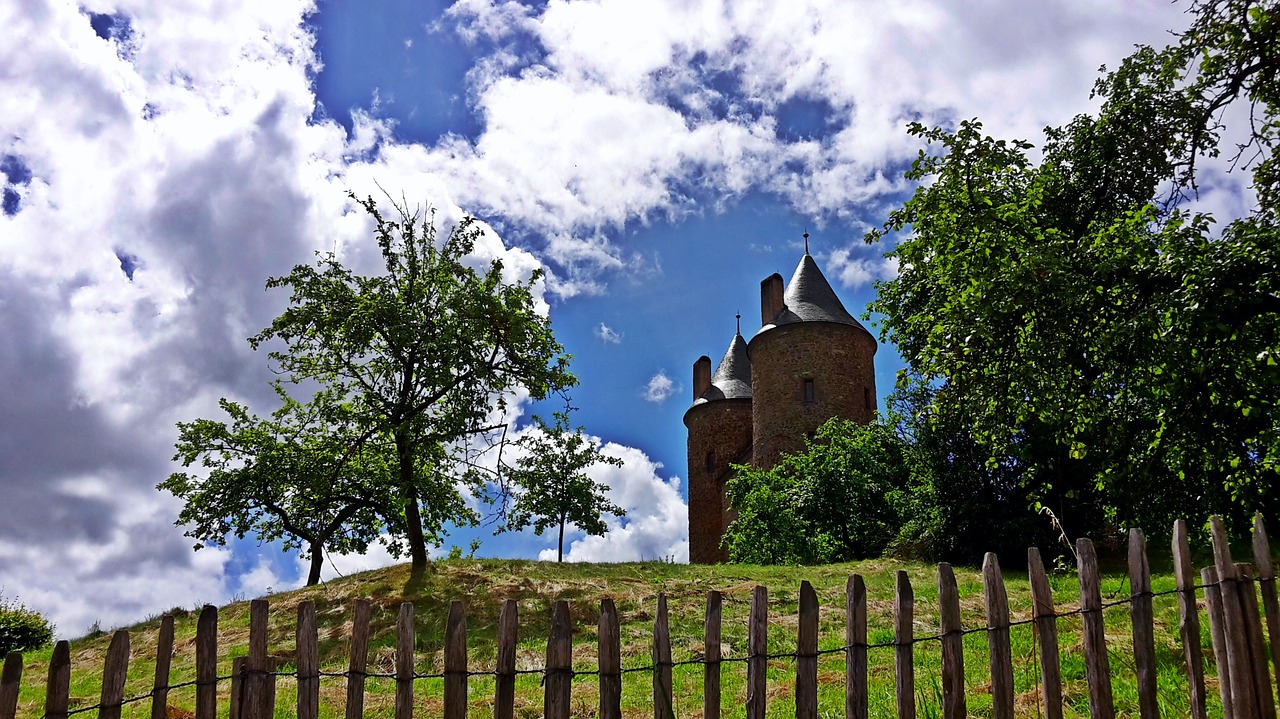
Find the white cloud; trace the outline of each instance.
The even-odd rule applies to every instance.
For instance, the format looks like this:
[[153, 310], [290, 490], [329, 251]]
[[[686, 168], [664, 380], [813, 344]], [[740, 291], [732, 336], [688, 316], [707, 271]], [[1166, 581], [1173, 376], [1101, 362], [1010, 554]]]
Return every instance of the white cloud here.
[[607, 344], [621, 344], [623, 336], [603, 323], [600, 323], [595, 330], [595, 335], [603, 342]]
[[835, 277], [842, 286], [849, 289], [855, 289], [879, 280], [887, 280], [896, 277], [898, 265], [896, 258], [888, 258], [876, 252], [877, 248], [863, 248], [859, 257], [857, 249], [846, 247], [832, 251], [826, 261], [828, 275]]
[[643, 397], [647, 402], [660, 403], [664, 402], [679, 390], [672, 379], [666, 375], [664, 371], [659, 371], [648, 380], [643, 392]]

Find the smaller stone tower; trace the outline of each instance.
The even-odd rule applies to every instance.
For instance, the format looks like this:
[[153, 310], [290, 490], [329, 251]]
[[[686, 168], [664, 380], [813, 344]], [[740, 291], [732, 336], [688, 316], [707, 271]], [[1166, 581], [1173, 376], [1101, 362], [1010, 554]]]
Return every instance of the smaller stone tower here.
[[876, 396], [873, 358], [878, 346], [871, 334], [845, 309], [807, 249], [784, 292], [782, 277], [775, 273], [761, 283], [762, 327], [749, 342], [753, 407], [753, 466], [767, 469], [774, 466], [782, 453], [803, 450], [805, 438], [833, 416], [868, 424], [875, 416]]
[[693, 365], [693, 404], [686, 412], [683, 420], [688, 430], [688, 460], [690, 547], [690, 562], [709, 563], [727, 561], [727, 554], [718, 546], [728, 521], [724, 493], [725, 483], [730, 475], [730, 464], [750, 462], [752, 442], [752, 371], [746, 343], [739, 330], [733, 338], [714, 375], [711, 374], [710, 358], [703, 355]]

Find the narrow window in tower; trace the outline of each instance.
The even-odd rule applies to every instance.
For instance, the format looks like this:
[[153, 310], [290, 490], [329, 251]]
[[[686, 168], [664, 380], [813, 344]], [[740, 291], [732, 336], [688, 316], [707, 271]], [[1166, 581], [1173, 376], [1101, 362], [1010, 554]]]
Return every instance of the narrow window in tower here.
[[711, 475], [715, 474], [716, 465], [716, 461], [714, 452], [708, 452], [706, 456], [706, 474]]
[[803, 403], [813, 403], [815, 399], [814, 381], [810, 377], [803, 380]]
[[869, 388], [864, 386], [864, 397], [865, 407], [868, 412], [871, 412], [873, 409], [873, 403], [872, 396], [871, 392]]

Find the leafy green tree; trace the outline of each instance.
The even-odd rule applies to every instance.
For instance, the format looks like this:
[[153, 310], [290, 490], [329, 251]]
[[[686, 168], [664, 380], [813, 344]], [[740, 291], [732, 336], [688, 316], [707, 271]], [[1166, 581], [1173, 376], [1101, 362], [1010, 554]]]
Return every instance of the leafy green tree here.
[[[278, 383], [274, 386], [283, 404], [268, 420], [253, 415], [243, 406], [223, 398], [219, 403], [231, 423], [204, 418], [180, 424], [174, 460], [203, 468], [203, 474], [177, 472], [156, 486], [186, 501], [176, 523], [189, 526], [186, 535], [199, 540], [195, 548], [224, 544], [229, 537], [243, 538], [251, 532], [264, 542], [281, 540], [285, 551], [305, 546], [310, 563], [307, 585], [318, 584], [325, 551], [363, 552], [387, 529], [399, 525], [399, 507], [394, 490], [394, 458], [387, 448], [354, 425], [348, 408], [333, 402], [333, 398], [324, 392], [305, 405], [290, 398]], [[393, 542], [391, 550], [398, 554], [400, 547]]]
[[[1017, 466], [1020, 486], [1007, 490], [1035, 503], [1065, 502], [1089, 522], [1079, 533], [1132, 523], [1165, 529], [1176, 516], [1197, 520], [1214, 511], [1246, 520], [1254, 508], [1274, 511], [1280, 459], [1280, 234], [1276, 226], [1277, 68], [1277, 12], [1273, 3], [1225, 0], [1193, 3], [1194, 22], [1177, 45], [1160, 51], [1142, 47], [1096, 84], [1101, 110], [1047, 131], [1039, 162], [1030, 159], [1030, 143], [989, 138], [975, 119], [948, 130], [912, 125], [911, 132], [930, 142], [907, 174], [920, 188], [868, 241], [898, 234], [899, 277], [880, 284], [872, 310], [883, 314], [882, 339], [895, 343], [910, 368], [900, 379], [899, 392], [921, 382], [937, 390], [929, 403], [934, 420], [969, 432], [991, 467]], [[1258, 204], [1244, 216], [1220, 226], [1193, 205], [1205, 158], [1217, 155], [1222, 111], [1238, 101], [1250, 106], [1251, 122], [1236, 167], [1251, 170]]]
[[24, 652], [42, 648], [52, 644], [54, 627], [45, 617], [16, 600], [10, 600], [0, 595], [0, 655], [6, 655], [10, 652]]
[[806, 443], [805, 451], [786, 455], [769, 471], [737, 464], [725, 492], [737, 516], [726, 529], [723, 541], [732, 561], [765, 564], [818, 564], [878, 556], [898, 533], [902, 520], [899, 507], [911, 482], [909, 448], [887, 425], [876, 423], [865, 425], [836, 418], [824, 423]]
[[547, 317], [539, 313], [531, 290], [542, 276], [537, 270], [527, 282], [504, 282], [502, 262], [495, 260], [478, 272], [468, 258], [482, 229], [469, 217], [457, 225], [442, 242], [437, 241], [433, 212], [424, 218], [400, 205], [393, 220], [384, 217], [371, 197], [358, 202], [372, 218], [386, 273], [373, 276], [356, 275], [332, 253], [320, 255], [316, 266], [297, 265], [289, 275], [270, 279], [266, 286], [292, 289], [290, 307], [250, 341], [255, 348], [271, 340], [282, 340], [285, 349], [271, 352], [271, 357], [294, 381], [315, 380], [350, 403], [361, 427], [384, 438], [391, 445], [404, 532], [415, 581], [429, 568], [423, 520], [463, 507], [461, 489], [473, 474], [448, 472], [448, 450], [469, 437], [493, 427], [491, 417], [505, 408], [506, 394], [521, 386], [536, 400], [576, 384], [561, 345], [555, 341]]
[[549, 427], [541, 417], [534, 416], [535, 428], [515, 443], [525, 452], [509, 471], [508, 480], [518, 491], [509, 512], [505, 529], [515, 531], [531, 526], [539, 537], [549, 528], [558, 528], [558, 563], [563, 561], [564, 536], [566, 525], [573, 525], [590, 535], [602, 536], [608, 528], [601, 515], [625, 516], [625, 511], [606, 497], [607, 486], [592, 479], [585, 471], [596, 464], [622, 466], [622, 459], [601, 453], [591, 440], [584, 435], [581, 427], [570, 430], [569, 410], [554, 413], [555, 424]]

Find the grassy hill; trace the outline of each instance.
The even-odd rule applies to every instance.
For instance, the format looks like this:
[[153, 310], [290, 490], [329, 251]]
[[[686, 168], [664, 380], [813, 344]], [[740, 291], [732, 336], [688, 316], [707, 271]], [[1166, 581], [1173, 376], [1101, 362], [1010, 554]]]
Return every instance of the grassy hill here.
[[[415, 603], [417, 672], [441, 671], [444, 630], [450, 602], [462, 598], [467, 606], [469, 662], [472, 671], [493, 668], [498, 613], [505, 599], [517, 600], [520, 614], [517, 668], [534, 670], [544, 665], [551, 610], [556, 600], [569, 600], [574, 624], [574, 668], [594, 670], [600, 599], [612, 596], [619, 612], [624, 668], [649, 666], [657, 594], [665, 593], [669, 605], [673, 659], [677, 662], [701, 657], [706, 591], [713, 589], [723, 592], [723, 652], [726, 657], [745, 656], [750, 595], [757, 583], [769, 587], [769, 652], [795, 651], [799, 582], [811, 581], [821, 602], [819, 648], [838, 648], [844, 645], [844, 591], [849, 574], [860, 573], [867, 583], [870, 644], [892, 641], [893, 572], [907, 570], [915, 590], [915, 636], [938, 633], [936, 567], [883, 560], [815, 567], [694, 566], [660, 563], [562, 564], [510, 560], [460, 559], [437, 562], [424, 586], [406, 596], [407, 564], [368, 572], [302, 590], [271, 595], [270, 652], [291, 666], [297, 605], [307, 600], [316, 603], [322, 669], [341, 672], [346, 669], [352, 606], [357, 597], [371, 597], [374, 603], [369, 672], [394, 672], [394, 627], [400, 602]], [[1167, 716], [1188, 715], [1175, 597], [1156, 597], [1156, 632], [1162, 711]], [[1126, 605], [1105, 611], [1118, 712], [1137, 714]], [[103, 659], [111, 634], [99, 633], [72, 642], [72, 709], [98, 703]], [[1067, 716], [1088, 716], [1078, 615], [1058, 620]], [[1031, 626], [1012, 629], [1018, 715], [1037, 716], [1038, 665]], [[158, 617], [130, 627], [132, 656], [125, 697], [148, 694], [153, 680]], [[966, 685], [971, 715], [990, 715], [986, 635], [981, 632], [965, 635]], [[230, 674], [232, 658], [247, 654], [249, 602], [224, 606], [219, 613], [219, 675]], [[922, 717], [931, 716], [940, 702], [940, 644], [930, 641], [916, 645], [916, 682]], [[175, 645], [171, 684], [194, 679], [195, 608], [175, 608]], [[891, 716], [893, 709], [892, 648], [870, 649], [871, 716]], [[27, 655], [18, 715], [40, 717], [50, 650]], [[819, 667], [821, 713], [843, 717], [844, 655], [837, 653], [822, 657]], [[794, 661], [786, 658], [770, 660], [770, 715], [793, 715]], [[701, 717], [702, 666], [694, 665], [675, 669], [676, 716]], [[956, 568], [965, 628], [985, 626], [980, 573], [975, 569]], [[651, 673], [640, 671], [623, 676], [623, 710], [628, 716], [651, 716]], [[743, 716], [746, 664], [734, 661], [723, 666], [724, 715]], [[523, 675], [517, 685], [517, 716], [540, 716], [543, 707], [539, 675]], [[376, 678], [368, 680], [367, 716], [391, 716], [395, 682]], [[1030, 617], [1030, 595], [1025, 574], [1006, 574], [1011, 610], [1015, 620]], [[594, 677], [577, 677], [573, 686], [574, 715], [595, 716], [598, 696]], [[416, 681], [417, 717], [440, 715], [441, 680]], [[1078, 586], [1073, 572], [1050, 577], [1060, 613], [1078, 606]], [[338, 676], [322, 680], [322, 713], [341, 717], [346, 681]], [[471, 712], [478, 717], [490, 716], [493, 678], [473, 677], [470, 682]], [[291, 716], [295, 694], [292, 679], [279, 679], [277, 716]], [[193, 688], [170, 693], [171, 716], [180, 717], [195, 707]], [[1127, 579], [1117, 572], [1103, 579], [1104, 600], [1128, 597]], [[1155, 592], [1173, 588], [1173, 578], [1165, 572], [1152, 578]], [[125, 716], [147, 716], [149, 701], [125, 706]], [[1217, 696], [1213, 677], [1209, 677], [1211, 700]], [[230, 684], [220, 683], [219, 693], [227, 697]]]

